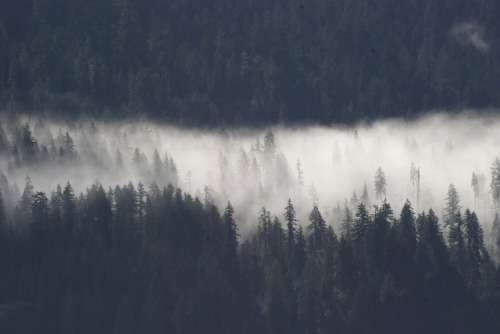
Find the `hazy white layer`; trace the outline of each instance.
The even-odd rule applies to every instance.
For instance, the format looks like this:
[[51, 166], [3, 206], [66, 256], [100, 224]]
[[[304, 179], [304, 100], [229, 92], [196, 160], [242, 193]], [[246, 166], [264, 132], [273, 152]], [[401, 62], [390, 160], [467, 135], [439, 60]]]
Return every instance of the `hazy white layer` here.
[[[203, 197], [205, 185], [211, 187], [214, 200], [221, 210], [230, 199], [238, 215], [242, 234], [255, 224], [259, 209], [263, 206], [281, 219], [288, 198], [292, 199], [303, 225], [308, 224], [307, 215], [313, 207], [313, 199], [310, 195], [311, 184], [317, 189], [319, 206], [326, 220], [337, 229], [340, 219], [334, 208], [343, 207], [345, 198], [350, 199], [354, 191], [360, 198], [365, 182], [372, 203], [376, 205], [374, 190], [374, 176], [378, 166], [382, 168], [387, 179], [387, 200], [392, 206], [397, 217], [403, 203], [408, 199], [419, 212], [433, 208], [440, 218], [450, 183], [454, 184], [460, 195], [462, 208], [475, 209], [487, 232], [491, 224], [491, 210], [489, 204], [490, 167], [495, 157], [500, 156], [500, 118], [447, 115], [438, 114], [408, 123], [401, 121], [386, 121], [352, 127], [316, 127], [294, 128], [276, 127], [259, 130], [240, 129], [214, 131], [186, 130], [149, 123], [138, 124], [96, 123], [93, 128], [89, 121], [70, 126], [45, 122], [31, 127], [40, 145], [59, 134], [68, 131], [74, 141], [80, 163], [41, 170], [23, 170], [8, 174], [11, 185], [15, 182], [22, 191], [26, 174], [31, 176], [36, 190], [52, 191], [58, 183], [64, 186], [69, 180], [79, 195], [97, 179], [106, 188], [142, 180], [147, 188], [154, 178], [151, 173], [137, 168], [132, 162], [135, 147], [144, 153], [151, 166], [154, 149], [158, 150], [162, 159], [167, 155], [174, 159], [178, 169], [179, 185], [184, 191]], [[261, 168], [259, 178], [248, 169], [247, 175], [241, 175], [240, 158], [244, 151], [251, 161], [253, 156]], [[471, 179], [472, 172], [486, 176], [483, 193], [474, 201]], [[269, 129], [274, 135], [276, 152], [270, 160], [263, 152], [264, 136]], [[417, 209], [416, 191], [410, 180], [410, 167], [413, 162], [420, 170], [420, 202]], [[304, 181], [300, 190], [296, 164], [299, 159], [302, 166]], [[123, 156], [124, 167], [119, 167], [115, 160], [118, 149]], [[276, 156], [284, 157], [285, 165], [278, 165]], [[7, 161], [2, 161], [1, 169], [5, 172]], [[164, 180], [155, 180], [160, 186]], [[256, 149], [259, 141], [261, 153]]]

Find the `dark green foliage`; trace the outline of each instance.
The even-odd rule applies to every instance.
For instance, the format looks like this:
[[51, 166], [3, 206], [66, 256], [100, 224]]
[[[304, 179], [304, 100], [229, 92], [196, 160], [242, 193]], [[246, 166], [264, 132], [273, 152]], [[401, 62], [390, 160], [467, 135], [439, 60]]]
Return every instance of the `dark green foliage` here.
[[261, 209], [257, 228], [246, 235], [240, 246], [236, 216], [232, 204], [228, 203], [222, 215], [211, 199], [204, 204], [172, 186], [161, 188], [153, 184], [148, 192], [140, 182], [136, 187], [131, 183], [106, 192], [98, 182], [76, 198], [69, 182], [63, 190], [58, 186], [49, 200], [45, 193], [36, 191], [28, 178], [19, 207], [29, 204], [29, 216], [16, 211], [14, 223], [27, 228], [11, 228], [8, 223], [0, 229], [0, 329], [4, 332], [35, 333], [223, 333], [358, 333], [363, 332], [406, 333], [444, 333], [497, 332], [500, 328], [496, 319], [500, 305], [499, 273], [489, 258], [484, 242], [482, 229], [474, 212], [466, 210], [463, 219], [458, 213], [448, 235], [449, 246], [445, 242], [436, 216], [431, 209], [415, 218], [410, 201], [404, 204], [398, 219], [394, 218], [391, 206], [385, 201], [371, 213], [360, 203], [352, 227], [344, 228], [338, 239], [332, 226], [327, 226], [317, 206], [311, 211], [306, 242], [301, 226], [296, 227], [296, 215], [290, 200], [285, 209], [286, 229], [266, 208]]
[[371, 219], [365, 206], [363, 203], [360, 203], [357, 208], [357, 209], [352, 230], [352, 235], [355, 251], [358, 257], [363, 261], [366, 254], [366, 242], [368, 237], [369, 229], [371, 223]]
[[408, 275], [411, 275], [411, 266], [414, 261], [417, 245], [417, 233], [414, 214], [410, 202], [406, 201], [402, 209], [399, 220], [395, 222], [394, 229], [394, 249], [395, 267], [398, 268], [399, 274], [402, 274], [404, 279], [409, 279]]
[[68, 182], [62, 194], [62, 199], [61, 208], [62, 212], [61, 216], [62, 220], [64, 234], [68, 237], [72, 235], [75, 228], [76, 222], [76, 211], [75, 198], [73, 190], [69, 182]]
[[233, 285], [233, 289], [239, 286], [239, 269], [238, 254], [239, 250], [237, 226], [234, 216], [234, 209], [229, 201], [222, 217], [223, 232], [224, 236], [223, 244], [223, 265], [225, 268], [226, 279]]
[[344, 205], [343, 216], [341, 224], [341, 231], [344, 237], [348, 239], [348, 240], [352, 240], [352, 229], [353, 219], [351, 211], [349, 207], [346, 198]]
[[317, 206], [314, 207], [309, 216], [310, 225], [307, 226], [307, 230], [310, 234], [309, 239], [309, 247], [311, 252], [318, 252], [322, 251], [324, 244], [324, 240], [326, 233], [326, 224]]
[[284, 215], [287, 226], [286, 235], [286, 242], [288, 251], [292, 250], [295, 244], [296, 238], [296, 221], [297, 221], [296, 217], [296, 213], [293, 205], [290, 198], [289, 198], [287, 206], [285, 207], [285, 211]]
[[[246, 0], [230, 3], [224, 0], [206, 1], [137, 1], [23, 1], [5, 0], [0, 5], [0, 107], [11, 110], [22, 107], [37, 111], [46, 110], [57, 116], [73, 117], [90, 109], [104, 117], [111, 115], [118, 118], [141, 115], [183, 125], [208, 125], [305, 121], [344, 122], [393, 116], [412, 117], [421, 110], [498, 107], [500, 102], [496, 89], [500, 83], [498, 56], [498, 5], [488, 0], [451, 2], [443, 0], [430, 2], [400, 1], [315, 1], [311, 2]], [[478, 23], [476, 39], [483, 38], [482, 44], [473, 45], [460, 30], [460, 24]]]
[[467, 251], [466, 247], [465, 232], [464, 234], [465, 229], [461, 214], [460, 212], [457, 212], [456, 217], [454, 220], [454, 225], [450, 228], [448, 236], [448, 240], [450, 252], [450, 258], [457, 270], [462, 276], [466, 276], [466, 257]]

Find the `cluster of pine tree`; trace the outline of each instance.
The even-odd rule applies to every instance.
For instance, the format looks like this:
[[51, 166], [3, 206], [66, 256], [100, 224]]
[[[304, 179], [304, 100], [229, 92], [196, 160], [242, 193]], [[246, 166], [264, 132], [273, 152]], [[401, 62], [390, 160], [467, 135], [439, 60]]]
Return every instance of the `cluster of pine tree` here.
[[360, 202], [354, 212], [345, 204], [340, 231], [336, 231], [326, 223], [317, 207], [313, 207], [307, 222], [298, 222], [291, 200], [277, 217], [262, 207], [254, 231], [240, 240], [234, 210], [229, 202], [221, 214], [207, 191], [203, 201], [170, 186], [161, 189], [153, 183], [147, 191], [142, 183], [119, 186], [107, 191], [98, 183], [94, 183], [86, 192], [76, 196], [71, 185], [59, 186], [49, 195], [36, 191], [28, 178], [21, 198], [12, 217], [5, 215], [0, 195], [0, 331], [7, 333], [369, 333], [495, 333], [500, 329], [500, 269], [496, 268], [485, 248], [482, 229], [474, 212], [451, 209], [443, 228], [432, 210], [415, 215], [410, 202], [406, 202], [399, 215], [394, 215], [389, 202], [370, 209]]
[[182, 125], [260, 123], [281, 121], [350, 122], [363, 118], [410, 116], [422, 110], [499, 107], [500, 103], [496, 88], [500, 85], [499, 56], [499, 4], [490, 0], [385, 0], [381, 1], [361, 0], [241, 0], [237, 1], [217, 0], [89, 0], [5, 0], [0, 3], [0, 108], [45, 110], [55, 115], [71, 117], [81, 112], [104, 117], [123, 117], [140, 114]]

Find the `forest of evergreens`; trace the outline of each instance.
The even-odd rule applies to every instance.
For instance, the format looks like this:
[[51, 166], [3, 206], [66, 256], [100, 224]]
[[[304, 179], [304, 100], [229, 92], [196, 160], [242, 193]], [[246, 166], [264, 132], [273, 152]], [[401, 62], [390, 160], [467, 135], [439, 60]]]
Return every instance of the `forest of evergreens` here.
[[[29, 123], [4, 131], [0, 125], [0, 142], [9, 149], [0, 152], [8, 167], [0, 177], [0, 333], [435, 333], [497, 333], [500, 328], [500, 219], [497, 214], [486, 233], [475, 212], [462, 207], [457, 189], [450, 184], [441, 216], [428, 207], [417, 212], [409, 200], [397, 213], [385, 199], [388, 181], [382, 168], [376, 169], [374, 187], [375, 198], [369, 199], [366, 183], [361, 197], [344, 193], [346, 200], [327, 221], [318, 205], [318, 194], [311, 194], [313, 203], [302, 201], [308, 216], [300, 219], [294, 201], [284, 199], [279, 211], [271, 212], [265, 207], [274, 206], [276, 193], [268, 186], [277, 184], [270, 165], [286, 171], [272, 132], [267, 132], [262, 143], [251, 145], [259, 154], [249, 152], [262, 180], [257, 192], [246, 192], [244, 196], [257, 196], [263, 205], [240, 236], [238, 213], [230, 202], [220, 205], [221, 194], [208, 186], [198, 195], [191, 195], [190, 185], [184, 183], [185, 192], [171, 184], [180, 184], [176, 164], [172, 156], [161, 159], [156, 149], [150, 164], [138, 148], [131, 151], [131, 157], [118, 155], [102, 167], [120, 175], [127, 164], [140, 168], [147, 183], [131, 182], [106, 188], [98, 181], [86, 185], [86, 190], [75, 191], [71, 182], [50, 185], [51, 191], [43, 191], [27, 176], [21, 192], [14, 181], [20, 173], [37, 174], [37, 166], [46, 176], [75, 169], [93, 156], [97, 160], [87, 161], [99, 175], [99, 144], [85, 154], [84, 148], [95, 139], [85, 135], [77, 142], [71, 138], [76, 134], [60, 131], [56, 137], [49, 136], [48, 147], [34, 136]], [[490, 192], [484, 190], [485, 175], [473, 173], [471, 184], [475, 200], [482, 203], [484, 194], [491, 197], [492, 213], [500, 208], [500, 160], [496, 158], [491, 166]], [[242, 180], [228, 186], [228, 197], [237, 196], [239, 187], [251, 187], [248, 169]], [[409, 182], [420, 182], [420, 171], [411, 166]], [[35, 132], [51, 134], [38, 120]], [[89, 128], [96, 137], [100, 136], [98, 127], [92, 123]], [[303, 179], [301, 166], [297, 166], [299, 187]], [[247, 207], [256, 199], [245, 197]]]
[[[500, 333], [500, 164], [495, 113], [500, 104], [500, 4], [490, 0], [18, 0], [0, 0], [0, 333], [416, 333]], [[352, 124], [367, 120], [368, 127], [295, 130], [300, 124]], [[420, 118], [434, 109], [451, 113], [470, 108], [483, 111], [471, 116]], [[390, 118], [418, 121], [405, 128], [402, 123], [375, 123]], [[282, 146], [272, 132], [278, 126]], [[203, 128], [219, 129], [203, 135]]]
[[230, 204], [219, 210], [206, 195], [203, 201], [170, 186], [161, 189], [153, 183], [147, 191], [141, 183], [135, 186], [131, 183], [107, 191], [97, 182], [77, 197], [69, 183], [49, 194], [37, 191], [28, 179], [12, 220], [7, 220], [0, 200], [0, 331], [4, 333], [354, 333], [497, 333], [500, 328], [500, 269], [496, 269], [485, 247], [482, 229], [474, 212], [457, 210], [448, 220], [447, 235], [443, 234], [441, 224], [432, 209], [415, 214], [409, 201], [399, 213], [393, 213], [389, 202], [370, 210], [360, 203], [354, 213], [345, 205], [340, 231], [327, 226], [317, 207], [312, 208], [304, 229], [298, 223], [292, 201], [284, 203], [282, 212], [271, 213], [262, 207], [254, 231], [240, 242], [234, 210]]
[[282, 122], [342, 123], [390, 117], [411, 118], [430, 109], [457, 110], [467, 108], [500, 107], [499, 4], [490, 0], [348, 0], [238, 0], [90, 0], [10, 0], [0, 2], [0, 110], [47, 113], [57, 117], [72, 118], [83, 114], [101, 118], [144, 117], [180, 125], [263, 124]]

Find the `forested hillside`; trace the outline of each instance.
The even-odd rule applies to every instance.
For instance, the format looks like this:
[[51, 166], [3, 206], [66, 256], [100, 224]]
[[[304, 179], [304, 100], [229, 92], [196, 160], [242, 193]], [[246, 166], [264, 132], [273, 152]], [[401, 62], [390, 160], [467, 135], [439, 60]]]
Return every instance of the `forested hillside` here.
[[[447, 119], [437, 118], [438, 129], [462, 134], [455, 137], [431, 138], [434, 148], [424, 140], [437, 131], [429, 120], [416, 127], [402, 130], [405, 135], [421, 135], [410, 141], [394, 132], [386, 123], [378, 126], [336, 133], [305, 131], [306, 136], [286, 129], [268, 130], [258, 138], [245, 139], [243, 134], [186, 132], [148, 126], [135, 123], [131, 127], [91, 122], [53, 130], [51, 124], [40, 119], [34, 124], [6, 120], [0, 127], [0, 333], [425, 333], [497, 333], [500, 329], [500, 159], [485, 157], [498, 143], [498, 123], [463, 127], [483, 134], [476, 138], [456, 130], [465, 120]], [[294, 160], [300, 145], [312, 153], [301, 160]], [[398, 180], [399, 166], [396, 160], [403, 160], [404, 177]], [[327, 154], [322, 154], [316, 141], [326, 141]], [[382, 152], [396, 150], [396, 159]], [[327, 155], [328, 166], [316, 156]], [[196, 168], [186, 171], [186, 159]], [[454, 179], [449, 162], [460, 176]], [[477, 143], [489, 143], [480, 152]], [[376, 151], [362, 144], [375, 143]], [[383, 167], [372, 168], [379, 160]], [[444, 181], [447, 191], [440, 192]]]
[[409, 117], [434, 108], [449, 110], [496, 107], [500, 105], [499, 4], [489, 0], [376, 0], [243, 0], [239, 1], [217, 0], [89, 0], [5, 0], [0, 3], [0, 109], [12, 112], [49, 113], [56, 116], [71, 117], [81, 114], [90, 114], [99, 118], [145, 117], [175, 124], [190, 125], [253, 124], [304, 121], [326, 123], [345, 123], [365, 118], [374, 119], [394, 116]]
[[92, 184], [83, 195], [76, 196], [70, 183], [48, 194], [36, 190], [28, 178], [13, 223], [6, 223], [0, 196], [0, 330], [4, 333], [359, 333], [497, 333], [500, 328], [500, 270], [496, 269], [485, 248], [482, 229], [473, 211], [453, 212], [448, 235], [443, 235], [437, 216], [432, 209], [415, 215], [410, 202], [406, 202], [400, 213], [393, 213], [390, 204], [385, 202], [372, 210], [359, 203], [354, 213], [346, 206], [343, 211], [341, 228], [336, 231], [326, 224], [317, 207], [313, 207], [303, 229], [298, 223], [293, 203], [289, 200], [281, 212], [271, 213], [262, 207], [252, 233], [240, 244], [234, 210], [230, 203], [220, 210], [206, 196], [204, 203], [171, 186], [160, 189], [154, 183], [147, 192], [142, 184], [117, 186], [107, 193], [99, 183]]
[[0, 333], [263, 333], [267, 334], [332, 333], [500, 333], [500, 116], [500, 3], [489, 0], [0, 0]]

